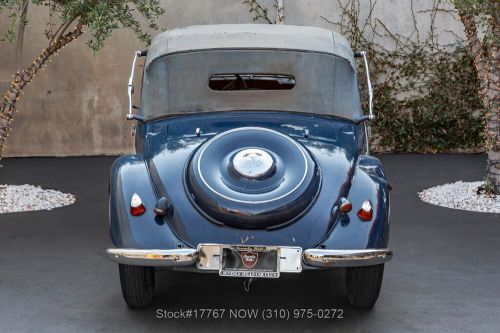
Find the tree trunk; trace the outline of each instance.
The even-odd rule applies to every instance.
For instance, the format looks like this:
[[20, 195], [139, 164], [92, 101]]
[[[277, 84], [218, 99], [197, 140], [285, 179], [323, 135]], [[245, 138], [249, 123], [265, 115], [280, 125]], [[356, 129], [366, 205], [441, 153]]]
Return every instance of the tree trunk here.
[[3, 149], [5, 148], [5, 142], [11, 129], [10, 125], [13, 120], [12, 112], [17, 112], [16, 105], [24, 89], [33, 79], [41, 68], [42, 69], [51, 56], [55, 54], [68, 43], [79, 37], [82, 33], [82, 25], [78, 24], [74, 29], [74, 30], [63, 35], [64, 31], [61, 31], [57, 38], [51, 41], [48, 47], [44, 49], [37, 59], [35, 59], [31, 65], [25, 69], [16, 73], [13, 77], [10, 87], [5, 94], [0, 104], [0, 159], [1, 161]]
[[18, 31], [16, 41], [16, 70], [18, 70], [19, 69], [22, 58], [23, 45], [24, 41], [24, 34], [27, 21], [27, 15], [29, 3], [29, 0], [24, 0], [21, 11], [20, 18], [18, 26]]
[[473, 16], [469, 14], [459, 10], [459, 15], [460, 19], [464, 26], [465, 33], [469, 48], [470, 51], [473, 57], [475, 67], [477, 71], [479, 80], [480, 88], [480, 92], [483, 103], [485, 107], [490, 103], [484, 99], [486, 96], [486, 90], [488, 85], [487, 64], [481, 40], [479, 38], [476, 24]]
[[485, 98], [489, 100], [489, 107], [486, 116], [487, 136], [488, 140], [487, 144], [488, 154], [488, 177], [492, 182], [497, 194], [500, 194], [500, 47], [498, 39], [500, 39], [500, 11], [498, 6], [492, 8], [491, 22], [492, 26], [492, 33], [495, 39], [491, 44], [489, 48], [488, 85]]
[[[492, 190], [496, 193], [500, 193], [500, 133], [499, 112], [500, 90], [500, 54], [496, 43], [491, 47], [488, 54], [478, 35], [477, 27], [473, 16], [463, 11], [459, 11], [459, 17], [463, 24], [469, 48], [474, 60], [474, 64], [478, 74], [480, 89], [479, 93], [481, 98], [482, 104], [485, 110], [486, 130], [486, 149], [488, 154], [487, 169], [487, 179], [492, 182], [493, 187]], [[500, 37], [500, 26], [494, 23], [494, 34]]]
[[284, 11], [284, 0], [276, 0], [277, 14], [275, 22], [276, 25], [284, 24], [284, 18], [285, 20]]

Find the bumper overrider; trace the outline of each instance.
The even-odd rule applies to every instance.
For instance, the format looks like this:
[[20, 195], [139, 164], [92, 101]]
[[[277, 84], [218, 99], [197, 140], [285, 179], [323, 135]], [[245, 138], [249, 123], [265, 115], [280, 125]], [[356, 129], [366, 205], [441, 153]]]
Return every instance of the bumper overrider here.
[[[304, 265], [312, 267], [328, 268], [343, 267], [354, 267], [376, 265], [389, 261], [392, 257], [392, 251], [389, 249], [354, 249], [346, 250], [313, 248], [304, 250], [299, 247], [279, 247], [280, 251], [280, 271], [285, 272], [296, 273], [301, 272]], [[106, 254], [111, 261], [122, 264], [145, 266], [167, 267], [194, 266], [200, 270], [211, 270], [215, 271], [219, 269], [220, 258], [222, 245], [214, 244], [200, 244], [197, 249], [171, 249], [167, 250], [155, 249], [124, 249], [114, 248], [106, 250]]]

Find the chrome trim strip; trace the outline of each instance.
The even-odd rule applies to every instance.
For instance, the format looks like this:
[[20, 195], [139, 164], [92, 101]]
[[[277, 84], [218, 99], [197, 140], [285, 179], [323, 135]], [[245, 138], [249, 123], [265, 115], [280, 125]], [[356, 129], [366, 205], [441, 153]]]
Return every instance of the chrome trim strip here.
[[308, 249], [304, 251], [303, 257], [304, 261], [307, 265], [318, 267], [353, 267], [375, 265], [389, 261], [392, 257], [392, 251], [388, 249], [375, 249], [353, 250], [342, 250], [320, 249]]
[[300, 181], [293, 189], [286, 193], [278, 197], [272, 199], [255, 201], [241, 200], [227, 196], [218, 192], [209, 185], [203, 176], [203, 174], [201, 171], [201, 161], [204, 153], [208, 146], [209, 145], [205, 145], [200, 152], [200, 155], [198, 159], [197, 167], [198, 173], [203, 183], [213, 192], [223, 198], [231, 201], [240, 203], [249, 204], [262, 204], [272, 202], [283, 198], [289, 195], [298, 189], [302, 184], [306, 178], [308, 170], [307, 158], [306, 155], [301, 147], [298, 142], [286, 135], [277, 131], [265, 128], [257, 127], [240, 127], [242, 128], [237, 128], [223, 132], [213, 137], [212, 140], [216, 141], [215, 140], [228, 134], [239, 131], [256, 130], [260, 131], [271, 132], [280, 136], [286, 139], [298, 148], [301, 153], [304, 160], [305, 166], [304, 173]]
[[109, 259], [114, 262], [123, 264], [145, 266], [187, 266], [194, 265], [198, 260], [198, 252], [194, 249], [173, 249], [169, 250], [149, 249], [146, 250], [142, 249], [107, 249], [106, 253]]

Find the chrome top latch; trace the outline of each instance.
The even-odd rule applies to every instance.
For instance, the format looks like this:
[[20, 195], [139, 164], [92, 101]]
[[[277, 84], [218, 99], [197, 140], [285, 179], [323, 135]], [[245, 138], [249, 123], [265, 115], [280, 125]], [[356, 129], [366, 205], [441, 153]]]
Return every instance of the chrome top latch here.
[[375, 117], [373, 113], [373, 90], [371, 82], [369, 69], [366, 51], [357, 51], [355, 52], [354, 53], [354, 57], [357, 58], [363, 58], [364, 65], [365, 69], [367, 83], [368, 91], [369, 105], [369, 109], [368, 120], [373, 120]]
[[[367, 85], [368, 89], [369, 109], [368, 115], [361, 118], [360, 121], [367, 120], [372, 121], [375, 117], [373, 111], [373, 90], [371, 82], [368, 63], [367, 59], [367, 55], [366, 51], [357, 51], [353, 53], [355, 58], [363, 58], [366, 75]], [[369, 140], [370, 142], [370, 132], [369, 125], [365, 123], [364, 126], [365, 137], [366, 147], [366, 154], [370, 154]]]
[[132, 111], [134, 107], [132, 99], [132, 97], [134, 93], [134, 87], [133, 83], [135, 71], [135, 68], [138, 57], [146, 56], [147, 54], [147, 50], [145, 51], [135, 51], [130, 76], [128, 82], [128, 89], [129, 107], [129, 111], [127, 115], [127, 119], [129, 120], [138, 119], [136, 120], [141, 120], [142, 118], [132, 113]]

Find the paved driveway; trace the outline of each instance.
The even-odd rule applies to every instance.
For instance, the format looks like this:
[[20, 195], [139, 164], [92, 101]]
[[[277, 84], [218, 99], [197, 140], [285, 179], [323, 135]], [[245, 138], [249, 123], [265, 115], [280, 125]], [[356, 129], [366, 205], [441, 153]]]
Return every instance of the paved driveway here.
[[[223, 279], [211, 274], [177, 273], [161, 273], [157, 275], [159, 287], [156, 303], [150, 310], [130, 311], [121, 299], [117, 267], [102, 256], [101, 251], [110, 245], [107, 227], [107, 193], [108, 171], [113, 159], [105, 157], [71, 158], [25, 158], [4, 160], [0, 175], [0, 184], [19, 184], [30, 183], [77, 194], [77, 204], [51, 211], [7, 214], [0, 215], [0, 331], [70, 332], [185, 331], [273, 331], [284, 329], [293, 331], [368, 332], [399, 332], [410, 331], [433, 332], [498, 332], [500, 325], [500, 215], [460, 211], [428, 205], [418, 200], [416, 192], [423, 188], [461, 179], [469, 181], [482, 179], [485, 157], [481, 155], [382, 155], [382, 160], [393, 188], [392, 196], [391, 245], [395, 253], [394, 259], [388, 264], [379, 301], [371, 312], [352, 309], [344, 298], [343, 273], [339, 271], [284, 276], [278, 280], [257, 280], [249, 293], [244, 292], [240, 279]], [[262, 308], [342, 308], [344, 319], [275, 320], [265, 321], [258, 319], [184, 319], [172, 320], [156, 318], [157, 309], [178, 310], [222, 307], [228, 316], [229, 309]]]

